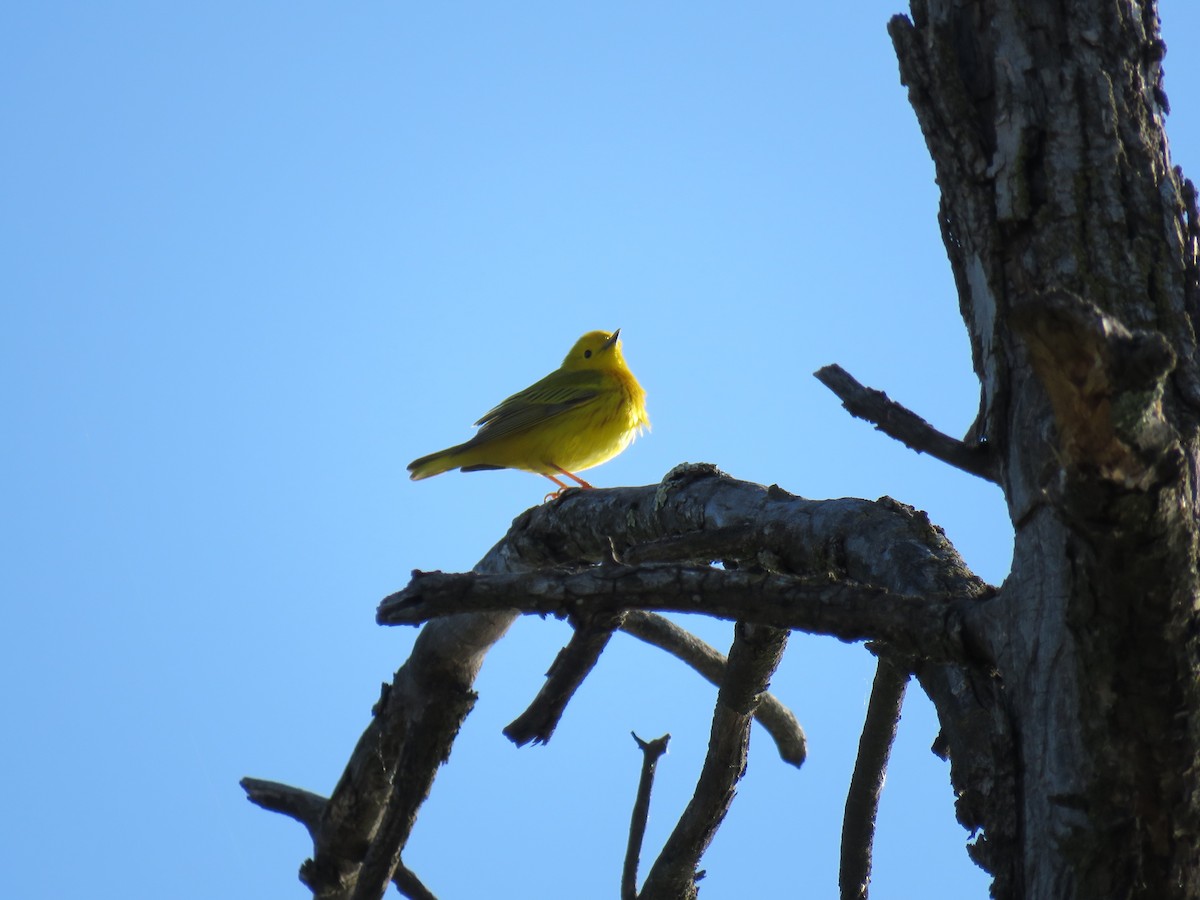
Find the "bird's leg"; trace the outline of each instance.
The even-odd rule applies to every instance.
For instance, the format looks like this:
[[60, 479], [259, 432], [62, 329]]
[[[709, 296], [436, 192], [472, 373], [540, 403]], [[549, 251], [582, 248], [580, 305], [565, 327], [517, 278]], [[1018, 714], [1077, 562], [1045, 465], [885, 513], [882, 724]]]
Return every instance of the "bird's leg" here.
[[566, 485], [558, 479], [551, 475], [543, 473], [544, 475], [558, 486], [559, 489], [546, 495], [543, 499], [544, 503], [552, 499], [558, 498], [562, 493], [568, 489], [568, 485]]
[[[593, 489], [593, 486], [576, 475], [553, 463], [549, 464], [559, 472], [577, 483], [582, 489]], [[550, 478], [561, 486], [561, 482], [551, 476], [545, 476]]]

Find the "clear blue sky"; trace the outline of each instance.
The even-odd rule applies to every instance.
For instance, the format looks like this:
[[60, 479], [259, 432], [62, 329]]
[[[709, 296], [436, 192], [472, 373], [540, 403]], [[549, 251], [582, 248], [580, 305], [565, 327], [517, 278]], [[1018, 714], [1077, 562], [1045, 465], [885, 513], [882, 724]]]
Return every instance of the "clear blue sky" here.
[[[311, 847], [301, 826], [248, 805], [236, 781], [248, 773], [329, 793], [384, 681], [405, 660], [415, 632], [374, 626], [374, 606], [418, 568], [467, 569], [548, 486], [540, 477], [504, 471], [408, 482], [406, 462], [470, 435], [470, 423], [499, 400], [553, 368], [582, 331], [622, 327], [627, 359], [647, 390], [654, 431], [590, 478], [597, 486], [656, 482], [679, 461], [712, 461], [733, 475], [816, 497], [889, 495], [927, 510], [983, 578], [1003, 579], [1012, 545], [999, 491], [895, 444], [849, 417], [809, 373], [834, 361], [956, 435], [972, 422], [978, 394], [938, 229], [932, 167], [900, 82], [884, 24], [899, 2], [731, 4], [87, 3], [8, 4], [0, 17], [0, 243], [4, 629], [0, 630], [5, 808], [0, 837], [8, 897], [305, 898], [295, 872]], [[614, 897], [640, 758], [628, 734], [674, 735], [654, 796], [646, 855], [651, 857], [690, 794], [706, 742], [714, 691], [681, 666], [631, 639], [617, 638], [547, 748], [514, 749], [499, 732], [533, 696], [568, 630], [559, 622], [523, 619], [486, 660], [479, 702], [423, 813], [406, 859], [440, 897]], [[796, 637], [773, 686], [807, 727], [812, 758], [799, 772], [781, 763], [758, 730], [739, 799], [706, 859], [705, 897], [835, 896], [839, 817], [872, 674], [867, 651], [830, 640]], [[872, 898], [984, 898], [987, 882], [966, 858], [929, 704], [911, 691], [882, 810]], [[1190, 0], [1163, 0], [1174, 161], [1200, 175], [1200, 45], [1200, 12]], [[697, 628], [724, 648], [729, 626], [703, 622]]]

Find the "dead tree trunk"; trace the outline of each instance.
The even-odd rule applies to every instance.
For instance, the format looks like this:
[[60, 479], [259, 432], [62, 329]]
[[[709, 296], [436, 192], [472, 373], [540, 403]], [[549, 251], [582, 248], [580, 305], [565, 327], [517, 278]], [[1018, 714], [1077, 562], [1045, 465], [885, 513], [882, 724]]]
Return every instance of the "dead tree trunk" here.
[[[1197, 550], [1200, 375], [1196, 349], [1198, 220], [1194, 189], [1171, 165], [1163, 125], [1162, 46], [1154, 0], [1052, 4], [1013, 0], [913, 0], [912, 15], [889, 24], [903, 77], [935, 163], [942, 196], [939, 216], [981, 387], [980, 413], [966, 441], [953, 440], [833, 366], [817, 374], [853, 411], [914, 448], [997, 483], [1006, 495], [1016, 538], [1012, 571], [999, 590], [980, 583], [925, 518], [894, 501], [811, 501], [726, 478], [710, 467], [681, 467], [656, 486], [570, 493], [528, 513], [470, 574], [421, 574], [379, 607], [382, 624], [428, 622], [329, 800], [277, 784], [246, 780], [251, 799], [303, 821], [316, 847], [302, 874], [318, 898], [378, 898], [392, 880], [409, 897], [431, 896], [399, 860], [418, 809], [473, 700], [471, 685], [483, 656], [519, 612], [556, 613], [577, 627], [532, 708], [507, 731], [518, 742], [549, 740], [564, 706], [618, 628], [675, 652], [720, 685], [709, 755], [694, 797], [638, 897], [695, 897], [695, 866], [727, 810], [744, 761], [750, 716], [764, 722], [786, 759], [798, 766], [804, 757], [803, 731], [764, 689], [791, 629], [872, 642], [881, 662], [844, 826], [842, 897], [865, 897], [874, 811], [894, 719], [910, 672], [936, 704], [963, 825], [979, 834], [969, 852], [992, 874], [997, 898], [1200, 898], [1198, 589]], [[703, 612], [740, 622], [727, 660], [650, 610]], [[623, 890], [631, 893], [639, 848], [633, 840]]]
[[1014, 779], [996, 787], [1013, 798], [1011, 849], [991, 861], [1005, 897], [1200, 897], [1196, 779], [1198, 712], [1196, 638], [1197, 413], [1200, 407], [1195, 328], [1197, 310], [1196, 215], [1193, 190], [1171, 166], [1163, 124], [1162, 45], [1155, 3], [938, 2], [913, 3], [913, 20], [894, 18], [890, 28], [910, 97], [936, 164], [942, 199], [939, 216], [983, 392], [976, 434], [993, 453], [1015, 531], [1014, 568], [990, 608], [987, 638], [1003, 682], [1002, 704], [1016, 734]]

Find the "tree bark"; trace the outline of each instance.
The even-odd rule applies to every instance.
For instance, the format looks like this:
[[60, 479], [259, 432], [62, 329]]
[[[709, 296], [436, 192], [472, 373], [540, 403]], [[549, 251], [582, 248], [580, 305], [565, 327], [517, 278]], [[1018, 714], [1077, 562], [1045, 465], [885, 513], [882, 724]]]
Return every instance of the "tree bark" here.
[[[544, 740], [614, 628], [640, 622], [636, 609], [685, 610], [736, 619], [738, 639], [727, 659], [660, 627], [654, 637], [721, 684], [708, 761], [690, 809], [647, 877], [647, 896], [694, 897], [698, 861], [724, 815], [745, 761], [747, 730], [790, 629], [880, 642], [882, 692], [860, 756], [863, 786], [852, 799], [844, 893], [866, 894], [873, 809], [903, 679], [911, 672], [936, 705], [942, 730], [936, 749], [950, 759], [958, 819], [976, 837], [968, 852], [993, 875], [993, 897], [1053, 900], [1200, 898], [1200, 575], [1197, 570], [1200, 383], [1196, 343], [1200, 225], [1194, 189], [1171, 164], [1165, 133], [1159, 28], [1154, 0], [913, 0], [911, 20], [897, 15], [889, 26], [909, 95], [935, 164], [942, 197], [938, 215], [981, 388], [980, 413], [965, 440], [952, 439], [834, 366], [818, 374], [853, 411], [912, 447], [1000, 485], [1016, 532], [1012, 570], [998, 591], [978, 581], [925, 516], [894, 501], [812, 501], [727, 478], [710, 466], [679, 466], [659, 486], [570, 493], [524, 515], [470, 574], [419, 574], [379, 608], [382, 624], [427, 623], [329, 800], [248, 779], [252, 800], [303, 820], [317, 849], [302, 873], [317, 897], [378, 896], [391, 878], [424, 890], [398, 862], [418, 809], [473, 699], [470, 688], [483, 656], [520, 611], [554, 612], [584, 626], [521, 734]], [[774, 719], [795, 764], [804, 758], [803, 732], [777, 710]]]
[[1012, 572], [992, 605], [989, 646], [1003, 684], [1002, 709], [1016, 735], [1014, 772], [996, 782], [982, 817], [1013, 850], [991, 856], [998, 898], [1200, 897], [1197, 814], [1197, 532], [1196, 221], [1191, 189], [1171, 166], [1163, 124], [1162, 45], [1155, 2], [1045, 4], [1010, 1], [917, 0], [911, 21], [899, 16], [889, 24], [905, 84], [935, 162], [942, 198], [939, 216], [983, 392], [974, 437], [993, 446], [1016, 535]]

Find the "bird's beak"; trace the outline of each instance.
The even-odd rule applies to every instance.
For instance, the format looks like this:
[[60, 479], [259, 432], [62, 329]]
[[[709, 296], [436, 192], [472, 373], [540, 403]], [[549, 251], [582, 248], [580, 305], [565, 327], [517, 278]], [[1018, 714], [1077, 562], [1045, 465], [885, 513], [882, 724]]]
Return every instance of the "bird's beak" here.
[[617, 342], [620, 334], [620, 328], [618, 328], [605, 342], [602, 346], [601, 350], [607, 350], [614, 346]]

